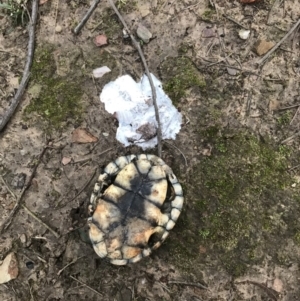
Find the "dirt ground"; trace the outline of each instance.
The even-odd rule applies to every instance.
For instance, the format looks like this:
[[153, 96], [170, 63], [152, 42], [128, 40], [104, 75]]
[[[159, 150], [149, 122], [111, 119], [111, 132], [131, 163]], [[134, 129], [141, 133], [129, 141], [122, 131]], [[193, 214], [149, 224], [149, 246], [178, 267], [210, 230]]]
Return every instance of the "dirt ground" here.
[[[117, 121], [105, 111], [98, 97], [105, 84], [123, 74], [129, 74], [138, 81], [144, 70], [138, 54], [128, 38], [124, 38], [122, 25], [106, 1], [102, 1], [78, 36], [71, 32], [84, 15], [93, 1], [84, 0], [48, 1], [39, 6], [34, 62], [29, 84], [16, 113], [0, 136], [0, 225], [6, 220], [22, 190], [28, 182], [35, 166], [37, 170], [10, 225], [0, 236], [0, 261], [13, 251], [17, 256], [19, 277], [0, 286], [0, 300], [178, 300], [183, 301], [220, 300], [300, 300], [300, 171], [299, 167], [300, 41], [299, 26], [263, 63], [260, 45], [279, 42], [300, 18], [299, 0], [263, 0], [251, 5], [245, 5], [236, 0], [116, 1], [133, 33], [141, 23], [152, 32], [152, 39], [142, 46], [149, 68], [162, 82], [165, 90], [183, 116], [182, 128], [175, 141], [163, 144], [163, 158], [173, 169], [183, 186], [186, 198], [183, 212], [176, 226], [164, 244], [148, 258], [132, 265], [117, 267], [97, 257], [88, 239], [86, 222], [88, 201], [96, 176], [107, 163], [120, 155], [142, 152], [136, 147], [125, 148], [115, 140]], [[0, 22], [0, 117], [7, 110], [21, 78], [26, 58], [28, 35], [26, 26], [14, 26], [11, 16], [1, 9]], [[99, 142], [80, 144], [72, 141], [72, 134], [76, 128], [86, 128]], [[100, 79], [92, 79], [92, 69], [106, 65], [113, 71]], [[108, 45], [97, 48], [93, 38], [104, 33], [108, 39]], [[238, 36], [242, 28], [252, 29], [246, 41]], [[39, 162], [39, 155], [48, 146]]]

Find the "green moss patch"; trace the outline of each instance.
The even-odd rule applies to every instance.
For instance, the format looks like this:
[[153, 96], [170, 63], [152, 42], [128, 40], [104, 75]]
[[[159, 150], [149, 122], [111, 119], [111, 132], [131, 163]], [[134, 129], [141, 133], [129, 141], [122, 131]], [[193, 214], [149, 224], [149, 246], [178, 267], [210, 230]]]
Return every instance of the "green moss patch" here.
[[287, 171], [288, 167], [289, 149], [284, 146], [275, 146], [272, 141], [260, 140], [247, 131], [236, 133], [221, 130], [216, 127], [211, 127], [198, 132], [202, 148], [212, 148], [210, 156], [199, 156], [199, 164], [195, 165], [189, 175], [189, 179], [185, 185], [184, 189], [186, 196], [185, 209], [177, 225], [176, 238], [165, 242], [174, 256], [173, 260], [184, 270], [196, 272], [196, 268], [207, 261], [207, 257], [218, 259], [221, 265], [233, 276], [239, 276], [243, 274], [249, 265], [260, 263], [265, 258], [266, 254], [275, 258], [279, 258], [279, 245], [284, 245], [287, 239], [293, 239], [296, 245], [299, 241], [299, 221], [300, 207], [291, 188], [293, 180]]
[[176, 105], [186, 94], [188, 89], [193, 88], [199, 88], [203, 90], [206, 86], [205, 80], [202, 76], [189, 58], [182, 56], [183, 57], [172, 58], [168, 58], [161, 64], [160, 68], [161, 76], [164, 82], [163, 87], [165, 91], [169, 96]]
[[75, 83], [71, 81], [67, 80], [62, 81], [60, 78], [52, 78], [48, 80], [47, 89], [43, 89], [38, 97], [32, 100], [31, 104], [26, 108], [26, 113], [30, 113], [35, 112], [39, 114], [47, 123], [48, 127], [52, 128], [59, 129], [63, 122], [70, 118], [74, 121], [79, 120], [82, 112], [82, 107], [79, 101], [81, 97], [82, 93], [81, 88]]
[[68, 71], [66, 76], [58, 76], [56, 73], [56, 64], [53, 53], [54, 49], [52, 45], [46, 45], [41, 48], [38, 48], [35, 55], [35, 59], [32, 67], [31, 86], [28, 92], [32, 91], [32, 95], [33, 97], [30, 104], [25, 108], [25, 119], [28, 120], [35, 116], [35, 119], [42, 119], [46, 131], [59, 130], [67, 120], [72, 120], [72, 122], [80, 121], [83, 108], [82, 109], [81, 99], [83, 92], [81, 87], [82, 82], [76, 78], [72, 77], [72, 72], [76, 72], [72, 68]]
[[212, 21], [216, 16], [216, 11], [214, 10], [209, 10], [211, 9], [207, 10], [202, 14], [202, 19], [206, 21]]

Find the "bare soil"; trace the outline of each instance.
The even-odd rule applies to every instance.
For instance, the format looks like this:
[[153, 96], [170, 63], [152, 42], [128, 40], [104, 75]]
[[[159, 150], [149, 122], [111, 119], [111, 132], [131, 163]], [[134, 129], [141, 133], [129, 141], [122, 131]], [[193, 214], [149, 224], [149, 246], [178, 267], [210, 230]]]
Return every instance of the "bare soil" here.
[[[121, 12], [134, 34], [140, 22], [152, 32], [153, 38], [142, 46], [150, 71], [161, 79], [165, 89], [183, 116], [182, 128], [175, 141], [163, 144], [163, 157], [174, 170], [183, 185], [186, 198], [184, 210], [176, 226], [164, 244], [149, 257], [136, 264], [123, 267], [113, 266], [96, 256], [88, 239], [86, 225], [88, 200], [97, 175], [103, 166], [120, 155], [142, 152], [136, 147], [125, 148], [115, 140], [117, 121], [105, 111], [98, 97], [105, 84], [123, 74], [129, 74], [138, 80], [144, 72], [139, 56], [129, 40], [123, 37], [123, 27], [107, 2], [101, 2], [86, 25], [77, 37], [71, 32], [84, 15], [93, 1], [82, 0], [54, 1], [49, 0], [40, 6], [36, 37], [35, 54], [30, 81], [25, 94], [15, 114], [0, 136], [0, 221], [0, 225], [6, 220], [29, 177], [44, 147], [48, 146], [22, 202], [39, 220], [35, 219], [21, 206], [11, 221], [11, 225], [0, 235], [0, 257], [2, 261], [9, 252], [16, 252], [20, 272], [16, 279], [0, 286], [0, 300], [188, 300], [253, 300], [300, 300], [300, 220], [299, 121], [300, 87], [300, 32], [297, 28], [276, 51], [260, 65], [256, 47], [259, 40], [278, 43], [300, 18], [299, 0], [272, 1], [264, 0], [252, 5], [244, 5], [235, 0], [193, 1], [188, 0], [174, 1], [118, 1]], [[0, 17], [0, 117], [7, 110], [21, 78], [26, 58], [28, 34], [26, 26], [14, 26], [8, 13], [3, 13]], [[97, 143], [78, 144], [72, 141], [72, 132], [78, 127], [85, 128], [98, 139]], [[99, 79], [92, 79], [92, 70], [103, 65], [110, 67], [112, 72]], [[108, 36], [108, 45], [98, 48], [93, 41], [99, 33]], [[249, 39], [243, 41], [239, 36], [241, 25], [252, 30]], [[45, 223], [57, 233], [59, 238], [46, 228]]]

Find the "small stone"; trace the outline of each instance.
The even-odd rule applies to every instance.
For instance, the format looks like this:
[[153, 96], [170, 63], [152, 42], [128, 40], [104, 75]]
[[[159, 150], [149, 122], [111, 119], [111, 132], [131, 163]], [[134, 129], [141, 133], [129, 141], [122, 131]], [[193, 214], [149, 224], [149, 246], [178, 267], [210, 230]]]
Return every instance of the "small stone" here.
[[244, 40], [248, 39], [248, 38], [250, 34], [250, 30], [241, 29], [238, 34], [239, 34], [239, 37]]
[[21, 233], [20, 240], [22, 244], [26, 244], [27, 239], [25, 234], [23, 233], [22, 235]]
[[272, 288], [279, 293], [281, 293], [283, 289], [283, 283], [279, 278], [275, 278], [273, 283], [273, 287]]
[[55, 32], [58, 33], [62, 32], [62, 27], [59, 25], [58, 24], [55, 28]]
[[7, 255], [3, 262], [0, 266], [0, 284], [6, 283], [13, 279], [15, 279], [18, 275], [19, 271], [18, 268], [18, 264], [17, 259], [14, 253], [11, 253]]
[[104, 67], [100, 67], [93, 70], [93, 74], [94, 78], [100, 78], [105, 74], [109, 72], [111, 72], [111, 68], [110, 70], [107, 66], [102, 66]]
[[110, 135], [108, 133], [104, 132], [101, 134], [105, 137], [108, 137]]
[[152, 36], [152, 33], [144, 26], [140, 24], [138, 27], [137, 31], [137, 35], [143, 42], [148, 43], [150, 40]]
[[227, 71], [229, 75], [234, 76], [238, 73], [238, 70], [233, 68], [227, 67]]
[[212, 28], [207, 28], [203, 29], [202, 33], [202, 37], [205, 38], [211, 38], [216, 36], [216, 33], [214, 29]]
[[23, 156], [27, 154], [27, 151], [25, 149], [21, 149], [23, 150], [20, 150], [20, 154]]
[[64, 166], [65, 165], [69, 164], [72, 160], [72, 158], [68, 157], [63, 157], [61, 162]]
[[123, 38], [125, 39], [129, 38], [129, 35], [126, 29], [123, 29], [122, 33], [123, 31]]
[[106, 35], [102, 34], [100, 35], [99, 35], [94, 38], [94, 42], [96, 46], [100, 47], [101, 46], [107, 45], [107, 39]]
[[266, 53], [275, 45], [274, 42], [272, 42], [264, 40], [260, 40], [255, 44], [254, 48], [255, 47], [254, 49], [256, 53], [260, 56], [265, 54]]

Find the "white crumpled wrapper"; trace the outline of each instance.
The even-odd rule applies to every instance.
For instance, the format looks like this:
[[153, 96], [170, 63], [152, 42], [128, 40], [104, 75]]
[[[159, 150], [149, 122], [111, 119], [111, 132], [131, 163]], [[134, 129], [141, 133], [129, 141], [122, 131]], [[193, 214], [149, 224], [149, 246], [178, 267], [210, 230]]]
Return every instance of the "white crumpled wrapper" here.
[[[156, 134], [157, 125], [152, 97], [151, 87], [147, 75], [143, 76], [140, 82], [136, 83], [129, 75], [124, 75], [105, 85], [100, 95], [100, 99], [105, 105], [106, 111], [115, 116], [119, 122], [119, 126], [116, 135], [117, 140], [126, 146], [135, 144], [145, 149], [157, 146], [157, 138]], [[162, 139], [175, 139], [176, 135], [180, 130], [182, 121], [182, 116], [172, 104], [171, 100], [163, 91], [161, 82], [155, 76], [151, 74], [157, 94], [157, 102], [161, 125], [162, 135]]]

